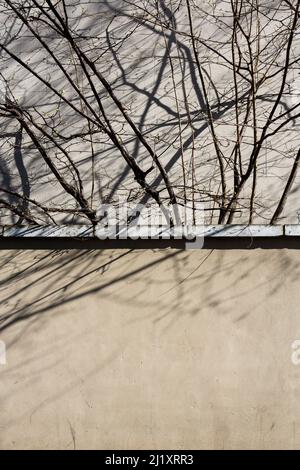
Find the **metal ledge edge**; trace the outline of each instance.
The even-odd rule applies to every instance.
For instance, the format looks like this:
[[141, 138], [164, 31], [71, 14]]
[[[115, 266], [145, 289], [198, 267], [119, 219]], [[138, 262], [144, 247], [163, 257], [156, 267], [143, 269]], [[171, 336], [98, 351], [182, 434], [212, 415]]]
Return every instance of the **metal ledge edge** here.
[[[60, 238], [127, 239], [141, 239], [164, 238], [162, 239], [183, 238], [178, 229], [167, 229], [159, 227], [125, 227], [121, 228], [118, 232], [113, 234], [105, 228], [97, 228], [97, 234], [94, 236], [92, 227], [88, 225], [67, 225], [53, 226], [0, 226], [0, 238]], [[216, 238], [217, 237], [236, 238], [246, 237], [250, 238], [267, 237], [300, 237], [300, 225], [205, 225], [196, 227], [185, 227], [184, 232], [187, 236]]]

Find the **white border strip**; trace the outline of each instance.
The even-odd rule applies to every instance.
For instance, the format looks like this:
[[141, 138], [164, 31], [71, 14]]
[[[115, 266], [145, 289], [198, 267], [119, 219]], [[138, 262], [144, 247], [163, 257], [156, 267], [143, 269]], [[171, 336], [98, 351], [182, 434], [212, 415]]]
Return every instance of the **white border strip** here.
[[294, 236], [299, 237], [300, 235], [300, 225], [285, 225], [285, 235], [288, 236]]
[[278, 237], [284, 235], [284, 226], [258, 225], [217, 225], [213, 226], [209, 226], [205, 227], [204, 234], [205, 237], [263, 237]]
[[[145, 228], [144, 232], [140, 227], [137, 231], [136, 227], [123, 228], [116, 234], [112, 235], [104, 228], [97, 228], [97, 236], [93, 236], [93, 231], [91, 225], [62, 225], [60, 226], [22, 226], [18, 227], [6, 226], [0, 226], [0, 237], [9, 238], [88, 238], [111, 239], [153, 239], [158, 238], [167, 239], [180, 238], [174, 229], [164, 229], [157, 227]], [[300, 236], [300, 225], [209, 225], [191, 228], [193, 235], [197, 237], [222, 238], [236, 238], [247, 237], [251, 238], [262, 237]], [[187, 233], [191, 233], [187, 228]]]

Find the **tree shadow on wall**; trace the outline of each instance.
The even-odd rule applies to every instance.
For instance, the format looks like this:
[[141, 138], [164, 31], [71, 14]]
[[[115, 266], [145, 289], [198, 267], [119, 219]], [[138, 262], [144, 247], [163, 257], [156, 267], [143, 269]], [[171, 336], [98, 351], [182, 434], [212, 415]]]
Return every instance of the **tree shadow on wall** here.
[[[268, 295], [282, 288], [282, 279], [294, 282], [300, 272], [300, 263], [293, 253], [286, 250], [219, 250], [215, 241], [215, 249], [212, 243], [203, 250], [185, 250], [178, 244], [176, 249], [158, 248], [159, 244], [141, 245], [141, 249], [127, 248], [95, 249], [15, 250], [1, 250], [0, 269], [0, 332], [18, 323], [28, 324], [31, 319], [40, 319], [49, 313], [58, 314], [68, 311], [67, 305], [77, 309], [77, 301], [95, 299], [100, 307], [103, 299], [123, 305], [139, 320], [147, 318], [157, 322], [168, 318], [175, 320], [183, 315], [192, 316], [200, 314], [208, 309], [216, 314], [233, 313], [232, 304], [239, 298], [243, 307], [238, 312], [238, 318], [244, 318], [253, 310], [255, 305], [268, 300], [255, 293], [264, 292]], [[273, 263], [272, 268], [260, 278], [254, 274], [265, 266], [268, 262]], [[242, 299], [253, 291], [253, 305], [243, 304]], [[248, 248], [244, 240], [244, 248]], [[130, 313], [128, 318], [132, 320]]]

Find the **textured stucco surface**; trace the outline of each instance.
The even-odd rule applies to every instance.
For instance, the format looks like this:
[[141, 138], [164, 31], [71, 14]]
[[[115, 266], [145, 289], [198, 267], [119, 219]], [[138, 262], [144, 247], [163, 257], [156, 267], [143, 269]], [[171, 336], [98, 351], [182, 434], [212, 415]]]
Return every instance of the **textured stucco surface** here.
[[293, 365], [291, 358], [293, 341], [300, 338], [299, 294], [300, 250], [214, 250], [184, 251], [168, 250], [20, 251], [0, 251], [1, 324], [0, 339], [7, 344], [7, 366], [0, 366], [0, 449], [77, 449], [88, 448], [111, 449], [181, 449], [300, 448], [300, 366]]

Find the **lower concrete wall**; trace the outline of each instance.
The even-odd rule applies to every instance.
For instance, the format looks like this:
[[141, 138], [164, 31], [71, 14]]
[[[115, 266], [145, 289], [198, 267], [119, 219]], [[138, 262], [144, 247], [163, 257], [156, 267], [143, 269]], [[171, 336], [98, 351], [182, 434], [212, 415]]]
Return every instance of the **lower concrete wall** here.
[[300, 372], [295, 340], [300, 339], [299, 289], [300, 250], [250, 250], [119, 250], [64, 251], [2, 250], [0, 254], [1, 324], [0, 339], [6, 346], [6, 365], [0, 363], [0, 449], [6, 449], [223, 449], [285, 449], [300, 448]]

